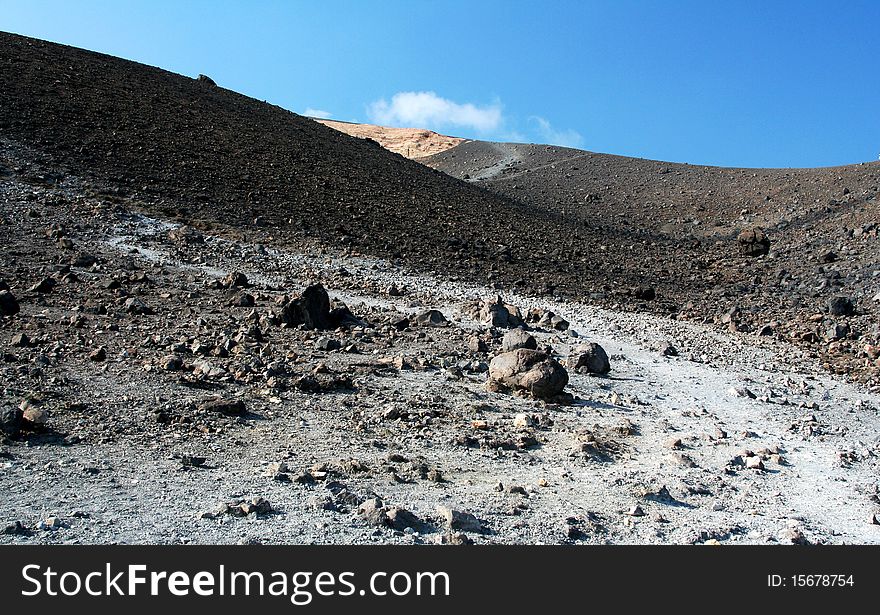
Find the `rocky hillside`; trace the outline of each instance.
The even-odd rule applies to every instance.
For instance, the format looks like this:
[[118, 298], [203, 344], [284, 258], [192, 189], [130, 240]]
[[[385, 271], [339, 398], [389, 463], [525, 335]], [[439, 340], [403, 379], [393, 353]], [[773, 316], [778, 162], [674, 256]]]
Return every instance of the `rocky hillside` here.
[[880, 172], [877, 163], [835, 169], [801, 170], [718, 169], [631, 159], [552, 147], [466, 142], [427, 159], [433, 170], [385, 150], [370, 140], [353, 138], [308, 119], [200, 80], [99, 54], [2, 33], [0, 45], [0, 137], [35, 154], [53, 182], [72, 174], [87, 181], [106, 198], [126, 198], [150, 214], [280, 245], [316, 244], [339, 254], [365, 254], [394, 259], [413, 268], [533, 296], [566, 297], [601, 305], [719, 324], [740, 334], [772, 336], [806, 346], [825, 367], [867, 380], [877, 378], [879, 283], [876, 201]]
[[[880, 213], [877, 200], [880, 183], [880, 162], [821, 169], [745, 169], [706, 167], [629, 158], [550, 146], [469, 142], [425, 160], [426, 164], [532, 206], [533, 211], [561, 217], [569, 227], [601, 239], [583, 246], [576, 256], [582, 268], [596, 271], [582, 293], [594, 302], [668, 314], [676, 318], [714, 323], [738, 333], [773, 336], [805, 346], [828, 367], [844, 373], [858, 372], [865, 379], [876, 378], [880, 306]], [[628, 288], [621, 280], [637, 276], [636, 270], [643, 273], [640, 285]]]

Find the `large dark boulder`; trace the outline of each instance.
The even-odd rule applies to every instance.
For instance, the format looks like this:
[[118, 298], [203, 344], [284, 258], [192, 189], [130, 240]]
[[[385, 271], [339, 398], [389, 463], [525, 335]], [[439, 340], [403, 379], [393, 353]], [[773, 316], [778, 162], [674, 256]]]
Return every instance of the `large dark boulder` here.
[[330, 308], [330, 302], [328, 294], [322, 284], [318, 283], [307, 287], [303, 292], [301, 296], [288, 302], [282, 309], [281, 320], [291, 326], [304, 326], [308, 329], [331, 329]]
[[16, 314], [21, 310], [18, 302], [12, 293], [7, 290], [0, 290], [0, 316], [11, 316]]

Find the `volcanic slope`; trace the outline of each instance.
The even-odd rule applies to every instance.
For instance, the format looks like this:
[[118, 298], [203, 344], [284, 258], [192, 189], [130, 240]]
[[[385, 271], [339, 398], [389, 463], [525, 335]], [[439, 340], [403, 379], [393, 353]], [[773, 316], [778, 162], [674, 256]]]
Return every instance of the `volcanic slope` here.
[[[197, 226], [219, 224], [237, 231], [256, 230], [262, 240], [300, 242], [305, 238], [386, 257], [405, 257], [411, 266], [486, 280], [488, 270], [500, 261], [508, 279], [519, 278], [522, 266], [553, 274], [557, 256], [534, 246], [553, 245], [563, 237], [571, 250], [580, 241], [556, 215], [540, 213], [392, 153], [367, 140], [357, 139], [285, 110], [202, 81], [117, 58], [10, 34], [0, 34], [0, 136], [44, 155], [43, 166], [85, 178], [111, 195], [140, 201], [147, 213], [176, 217]], [[547, 284], [536, 276], [534, 286]]]
[[[833, 371], [877, 378], [878, 316], [880, 312], [880, 253], [877, 194], [880, 183], [880, 164], [875, 162], [832, 168], [804, 169], [756, 169], [707, 167], [622, 157], [554, 146], [477, 142], [468, 142], [424, 160], [426, 164], [532, 206], [535, 213], [561, 216], [568, 226], [600, 240], [582, 245], [574, 257], [586, 279], [600, 280], [584, 289], [592, 302], [669, 314], [679, 318], [715, 323], [738, 333], [760, 333], [801, 344]], [[761, 226], [771, 241], [768, 255], [749, 257], [742, 253], [736, 237], [744, 230]], [[642, 285], [628, 288], [624, 281], [637, 278], [642, 271]]]

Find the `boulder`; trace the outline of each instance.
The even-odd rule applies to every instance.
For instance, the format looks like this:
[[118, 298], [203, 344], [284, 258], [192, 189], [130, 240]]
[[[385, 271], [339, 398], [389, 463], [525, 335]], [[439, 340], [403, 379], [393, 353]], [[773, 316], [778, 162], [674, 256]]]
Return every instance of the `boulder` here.
[[488, 346], [485, 341], [477, 336], [471, 336], [468, 341], [468, 347], [471, 352], [476, 354], [488, 352]]
[[137, 315], [151, 315], [155, 312], [140, 299], [136, 297], [131, 297], [125, 301], [124, 308], [127, 313]]
[[520, 328], [509, 330], [503, 337], [502, 342], [502, 352], [508, 352], [519, 349], [526, 349], [537, 350], [537, 343], [534, 337]]
[[444, 315], [437, 310], [432, 309], [421, 313], [414, 317], [413, 321], [416, 325], [425, 326], [438, 326], [446, 324], [448, 322]]
[[224, 277], [221, 282], [226, 288], [246, 288], [250, 286], [250, 284], [245, 274], [238, 272], [231, 272]]
[[322, 284], [318, 283], [307, 287], [299, 298], [293, 299], [282, 308], [281, 321], [291, 326], [303, 325], [308, 329], [331, 329], [330, 312], [330, 303], [328, 294]]
[[16, 314], [21, 310], [18, 302], [12, 293], [7, 290], [2, 290], [0, 293], [0, 316], [11, 316]]
[[740, 251], [742, 255], [753, 257], [765, 255], [769, 253], [770, 245], [770, 241], [764, 231], [758, 226], [753, 228], [744, 230], [738, 235], [737, 240]]
[[23, 416], [21, 409], [11, 406], [2, 406], [0, 409], [0, 436], [5, 436], [11, 438], [17, 436], [20, 430]]
[[606, 352], [598, 343], [591, 343], [583, 345], [578, 345], [568, 359], [568, 368], [576, 370], [583, 368], [589, 373], [598, 374], [607, 374], [611, 369], [610, 362]]
[[828, 300], [827, 305], [828, 313], [832, 316], [848, 316], [854, 314], [855, 308], [853, 302], [848, 297], [842, 296], [836, 296]]
[[523, 348], [497, 355], [490, 363], [488, 387], [493, 390], [508, 389], [527, 392], [537, 398], [551, 398], [561, 394], [568, 381], [568, 373], [558, 362], [545, 352]]

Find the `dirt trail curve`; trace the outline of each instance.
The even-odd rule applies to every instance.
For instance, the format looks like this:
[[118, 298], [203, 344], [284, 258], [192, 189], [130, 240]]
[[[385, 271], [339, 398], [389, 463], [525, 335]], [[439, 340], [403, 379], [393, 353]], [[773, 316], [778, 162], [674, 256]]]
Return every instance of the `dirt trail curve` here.
[[489, 181], [497, 178], [509, 167], [522, 161], [522, 157], [519, 153], [515, 144], [505, 143], [487, 143], [499, 155], [499, 159], [493, 164], [489, 166], [470, 178], [471, 182]]

